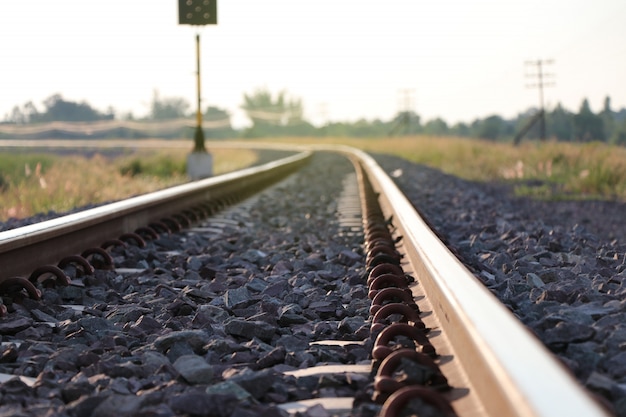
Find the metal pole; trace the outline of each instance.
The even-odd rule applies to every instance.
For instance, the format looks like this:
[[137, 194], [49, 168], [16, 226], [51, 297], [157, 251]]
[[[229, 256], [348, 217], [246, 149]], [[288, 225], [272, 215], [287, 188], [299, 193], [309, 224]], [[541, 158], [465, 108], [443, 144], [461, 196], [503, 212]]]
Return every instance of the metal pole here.
[[204, 139], [204, 135], [202, 127], [201, 95], [201, 84], [200, 61], [200, 35], [196, 33], [196, 41], [197, 75], [197, 111], [196, 118], [197, 124], [194, 137], [194, 147], [193, 152], [200, 152], [205, 153], [207, 152], [205, 146]]
[[540, 138], [543, 142], [546, 138], [545, 112], [544, 104], [543, 85], [544, 85], [543, 76], [542, 64], [542, 60], [537, 60], [538, 72], [538, 83], [540, 98], [540, 110], [541, 114], [540, 125]]

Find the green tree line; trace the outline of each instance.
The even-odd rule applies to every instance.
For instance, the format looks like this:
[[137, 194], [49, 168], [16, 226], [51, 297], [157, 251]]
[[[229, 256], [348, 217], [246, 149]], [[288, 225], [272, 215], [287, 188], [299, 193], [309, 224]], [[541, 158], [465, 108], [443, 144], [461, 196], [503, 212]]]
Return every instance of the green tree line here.
[[[506, 119], [498, 115], [493, 115], [467, 123], [448, 124], [444, 119], [436, 118], [423, 122], [416, 112], [399, 112], [393, 119], [385, 121], [379, 119], [371, 120], [362, 119], [354, 122], [330, 122], [322, 126], [315, 126], [305, 119], [302, 100], [283, 91], [273, 94], [267, 89], [261, 88], [243, 96], [242, 108], [251, 122], [251, 126], [238, 130], [231, 126], [231, 116], [227, 110], [209, 106], [204, 109], [203, 120], [208, 123], [207, 138], [290, 136], [330, 136], [375, 137], [390, 135], [403, 135], [422, 134], [440, 136], [450, 135], [500, 141], [511, 141], [537, 113], [537, 109], [530, 109], [511, 119]], [[587, 99], [583, 99], [579, 109], [575, 112], [565, 109], [560, 103], [545, 113], [545, 129], [547, 137], [561, 141], [580, 142], [599, 141], [622, 145], [626, 145], [626, 107], [616, 111], [611, 108], [611, 101], [608, 96], [601, 111], [593, 113]], [[13, 108], [0, 124], [21, 124], [42, 123], [55, 121], [82, 122], [119, 119], [124, 120], [136, 120], [132, 114], [116, 116], [113, 107], [104, 112], [98, 111], [85, 102], [77, 103], [65, 100], [59, 93], [44, 100], [42, 112], [31, 102]], [[141, 121], [161, 121], [194, 117], [195, 112], [185, 99], [176, 97], [161, 97], [155, 90], [150, 106], [149, 114]], [[523, 137], [535, 140], [541, 136], [539, 125], [535, 124]], [[109, 137], [141, 137], [141, 132], [109, 132]], [[187, 132], [169, 132], [170, 137], [188, 136]]]

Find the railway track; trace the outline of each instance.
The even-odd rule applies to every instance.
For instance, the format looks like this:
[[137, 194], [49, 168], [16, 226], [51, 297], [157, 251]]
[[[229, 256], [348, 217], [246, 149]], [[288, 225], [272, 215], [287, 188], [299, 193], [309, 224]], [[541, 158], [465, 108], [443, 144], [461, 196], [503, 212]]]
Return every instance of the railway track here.
[[[0, 286], [6, 306], [0, 325], [2, 348], [0, 367], [8, 381], [0, 386], [0, 410], [14, 410], [16, 415], [38, 415], [44, 407], [57, 415], [208, 415], [233, 416], [320, 413], [322, 408], [330, 415], [395, 416], [407, 412], [465, 416], [608, 415], [502, 305], [498, 303], [445, 248], [387, 176], [366, 154], [340, 147], [332, 152], [303, 153], [265, 166], [202, 181], [15, 230], [0, 233]], [[181, 252], [180, 244], [192, 245], [191, 253]], [[270, 188], [260, 196], [251, 196], [265, 186]]]

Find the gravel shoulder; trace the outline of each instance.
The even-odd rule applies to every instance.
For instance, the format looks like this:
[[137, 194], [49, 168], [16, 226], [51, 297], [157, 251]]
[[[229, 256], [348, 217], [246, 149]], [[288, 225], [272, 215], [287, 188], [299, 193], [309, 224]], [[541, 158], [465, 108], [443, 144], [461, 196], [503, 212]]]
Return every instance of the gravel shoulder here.
[[486, 193], [497, 199], [506, 199], [526, 217], [541, 219], [544, 223], [559, 226], [566, 230], [582, 227], [594, 235], [601, 241], [610, 243], [615, 240], [626, 244], [626, 202], [606, 200], [564, 201], [544, 201], [514, 196], [512, 186], [501, 184], [488, 184], [472, 183], [475, 187], [484, 188]]

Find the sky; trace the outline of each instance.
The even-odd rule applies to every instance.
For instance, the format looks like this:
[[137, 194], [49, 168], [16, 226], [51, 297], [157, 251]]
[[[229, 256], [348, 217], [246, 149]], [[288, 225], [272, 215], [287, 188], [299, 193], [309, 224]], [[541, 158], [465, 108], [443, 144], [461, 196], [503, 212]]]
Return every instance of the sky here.
[[613, 110], [626, 106], [626, 0], [218, 0], [218, 24], [199, 27], [178, 24], [178, 0], [0, 0], [0, 121], [15, 107], [31, 101], [43, 112], [45, 99], [58, 93], [67, 101], [84, 102], [103, 112], [111, 106], [120, 117], [131, 112], [137, 119], [146, 116], [155, 91], [162, 98], [185, 98], [195, 110], [196, 96], [196, 33], [201, 37], [202, 108], [210, 105], [229, 110], [236, 126], [248, 123], [241, 108], [244, 95], [263, 89], [302, 100], [306, 119], [318, 125], [333, 121], [389, 120], [400, 111], [413, 110], [426, 121], [440, 116], [451, 125], [497, 114], [508, 118], [539, 104], [539, 89], [527, 86], [536, 82], [536, 67], [526, 62], [541, 60], [552, 84], [543, 91], [548, 110], [560, 102], [565, 108], [576, 112], [586, 97], [595, 113], [602, 109], [605, 97], [610, 95]]

